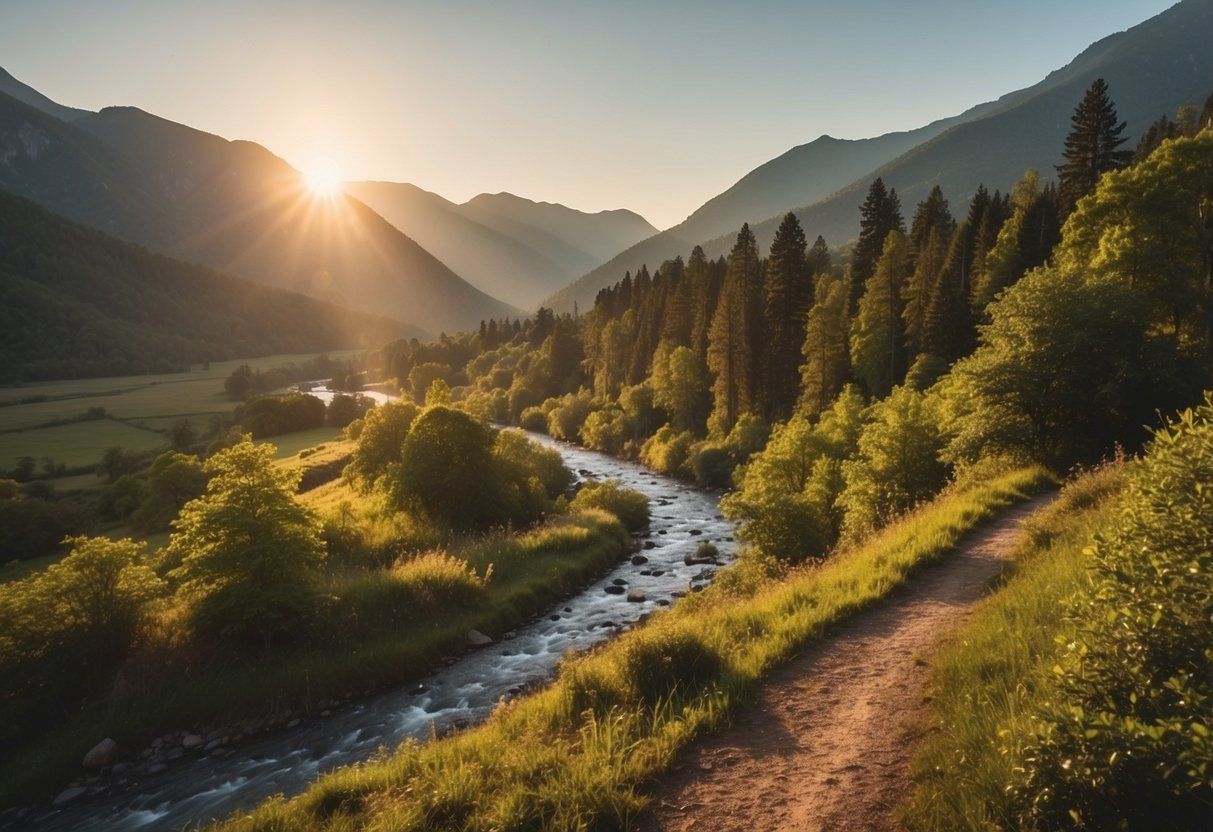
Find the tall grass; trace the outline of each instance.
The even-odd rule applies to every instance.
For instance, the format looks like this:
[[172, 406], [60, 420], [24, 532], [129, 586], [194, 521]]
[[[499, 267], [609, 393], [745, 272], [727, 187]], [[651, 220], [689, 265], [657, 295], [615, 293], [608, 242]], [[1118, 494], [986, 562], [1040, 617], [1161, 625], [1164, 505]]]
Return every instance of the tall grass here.
[[406, 744], [389, 757], [335, 772], [292, 801], [274, 800], [219, 827], [239, 830], [443, 829], [490, 830], [618, 828], [626, 826], [645, 805], [644, 784], [667, 767], [681, 749], [702, 732], [720, 727], [751, 695], [764, 674], [828, 628], [903, 584], [913, 570], [954, 550], [966, 532], [1050, 482], [1043, 470], [1020, 470], [962, 492], [952, 492], [908, 516], [863, 545], [841, 553], [824, 566], [794, 571], [782, 582], [723, 581], [598, 650], [564, 662], [558, 681], [540, 694], [503, 705], [479, 728], [424, 745]]
[[1026, 722], [1034, 692], [1050, 684], [1064, 599], [1072, 595], [1086, 578], [1084, 549], [1096, 529], [1107, 526], [1109, 514], [1116, 509], [1111, 498], [1120, 492], [1124, 483], [1122, 465], [1111, 465], [1080, 476], [1064, 488], [1060, 500], [1029, 518], [1015, 552], [1013, 566], [1004, 587], [980, 605], [972, 619], [937, 653], [932, 669], [932, 733], [918, 753], [914, 762], [915, 792], [903, 819], [914, 830], [991, 830], [1016, 826], [1008, 785], [1014, 780], [1014, 767], [1022, 758], [1014, 744], [1030, 733]]

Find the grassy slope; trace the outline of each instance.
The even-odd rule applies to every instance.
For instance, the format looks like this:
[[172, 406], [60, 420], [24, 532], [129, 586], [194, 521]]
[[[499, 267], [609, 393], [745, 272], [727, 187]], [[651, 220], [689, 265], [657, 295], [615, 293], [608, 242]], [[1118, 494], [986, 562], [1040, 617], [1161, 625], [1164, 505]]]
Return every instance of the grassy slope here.
[[738, 589], [745, 581], [725, 581], [592, 654], [566, 663], [559, 681], [539, 695], [504, 706], [484, 726], [426, 746], [406, 745], [390, 758], [335, 772], [295, 800], [276, 799], [222, 827], [234, 829], [574, 829], [624, 825], [644, 805], [643, 782], [660, 773], [697, 733], [724, 725], [731, 710], [742, 705], [767, 671], [839, 621], [892, 592], [916, 567], [950, 553], [966, 532], [1049, 482], [1042, 470], [1019, 471], [966, 491], [945, 495], [854, 550], [844, 552], [822, 567], [795, 572], [785, 581], [746, 592]]
[[937, 654], [932, 671], [934, 732], [915, 759], [916, 792], [905, 813], [905, 822], [913, 830], [989, 829], [1006, 828], [1009, 806], [1006, 788], [1019, 755], [1005, 745], [1027, 732], [1018, 729], [1034, 691], [1048, 681], [1057, 647], [1053, 635], [1059, 631], [1063, 600], [1077, 590], [1085, 574], [1084, 548], [1113, 508], [1107, 498], [1118, 493], [1123, 483], [1121, 469], [1113, 466], [1082, 477], [1064, 490], [1061, 499], [1029, 520], [1015, 556], [1015, 570], [1002, 588], [980, 606], [972, 619], [949, 639], [948, 646]]

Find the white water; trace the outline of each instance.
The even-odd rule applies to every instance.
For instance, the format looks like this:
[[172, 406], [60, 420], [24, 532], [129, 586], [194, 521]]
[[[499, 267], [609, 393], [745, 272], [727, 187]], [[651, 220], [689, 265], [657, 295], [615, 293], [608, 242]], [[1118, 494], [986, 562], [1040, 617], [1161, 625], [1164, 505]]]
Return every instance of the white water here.
[[[531, 434], [533, 439], [560, 451], [567, 466], [582, 478], [617, 479], [649, 496], [652, 518], [648, 538], [656, 547], [641, 551], [650, 561], [638, 566], [626, 560], [576, 596], [557, 604], [536, 620], [504, 636], [500, 642], [468, 652], [456, 662], [403, 689], [393, 690], [334, 710], [330, 717], [306, 721], [298, 727], [240, 743], [231, 756], [222, 759], [186, 757], [159, 775], [145, 777], [123, 790], [80, 799], [63, 810], [42, 813], [31, 820], [35, 828], [51, 830], [114, 830], [175, 829], [227, 816], [236, 809], [248, 809], [273, 794], [297, 795], [324, 772], [366, 759], [382, 748], [392, 749], [408, 738], [424, 739], [447, 728], [483, 719], [502, 697], [509, 698], [528, 686], [548, 680], [566, 651], [580, 651], [607, 639], [707, 577], [702, 566], [685, 566], [682, 558], [706, 540], [716, 544], [724, 561], [734, 558], [733, 527], [720, 517], [715, 496], [628, 462]], [[603, 590], [617, 579], [627, 581], [627, 589], [644, 591], [647, 600], [639, 604]]]

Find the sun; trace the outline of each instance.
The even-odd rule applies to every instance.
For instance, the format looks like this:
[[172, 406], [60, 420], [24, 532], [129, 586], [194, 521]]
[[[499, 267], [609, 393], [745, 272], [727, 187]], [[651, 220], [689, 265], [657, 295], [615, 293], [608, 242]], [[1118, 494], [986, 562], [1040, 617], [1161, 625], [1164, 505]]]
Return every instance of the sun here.
[[342, 181], [339, 167], [334, 160], [326, 156], [318, 156], [308, 164], [303, 174], [304, 183], [314, 196], [320, 198], [333, 198], [341, 191]]

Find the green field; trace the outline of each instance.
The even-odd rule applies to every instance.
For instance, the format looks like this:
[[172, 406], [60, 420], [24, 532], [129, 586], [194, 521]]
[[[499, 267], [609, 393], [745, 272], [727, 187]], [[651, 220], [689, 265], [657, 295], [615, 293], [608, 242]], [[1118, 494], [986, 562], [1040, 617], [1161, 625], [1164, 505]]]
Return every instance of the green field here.
[[[167, 445], [161, 432], [180, 418], [188, 418], [199, 429], [205, 429], [213, 416], [228, 416], [237, 404], [224, 391], [224, 380], [242, 363], [263, 370], [289, 363], [303, 363], [315, 354], [269, 356], [257, 359], [213, 363], [205, 370], [199, 364], [186, 373], [49, 382], [0, 389], [0, 470], [11, 470], [21, 457], [48, 458], [71, 467], [95, 463], [105, 448], [117, 445], [136, 451], [150, 451]], [[336, 437], [337, 431], [309, 432], [298, 439], [283, 437], [274, 442], [284, 448], [283, 455], [291, 455], [309, 444]], [[57, 425], [53, 423], [79, 418], [91, 408], [104, 408], [108, 418]], [[329, 354], [336, 359], [349, 358], [358, 354], [354, 351]]]

